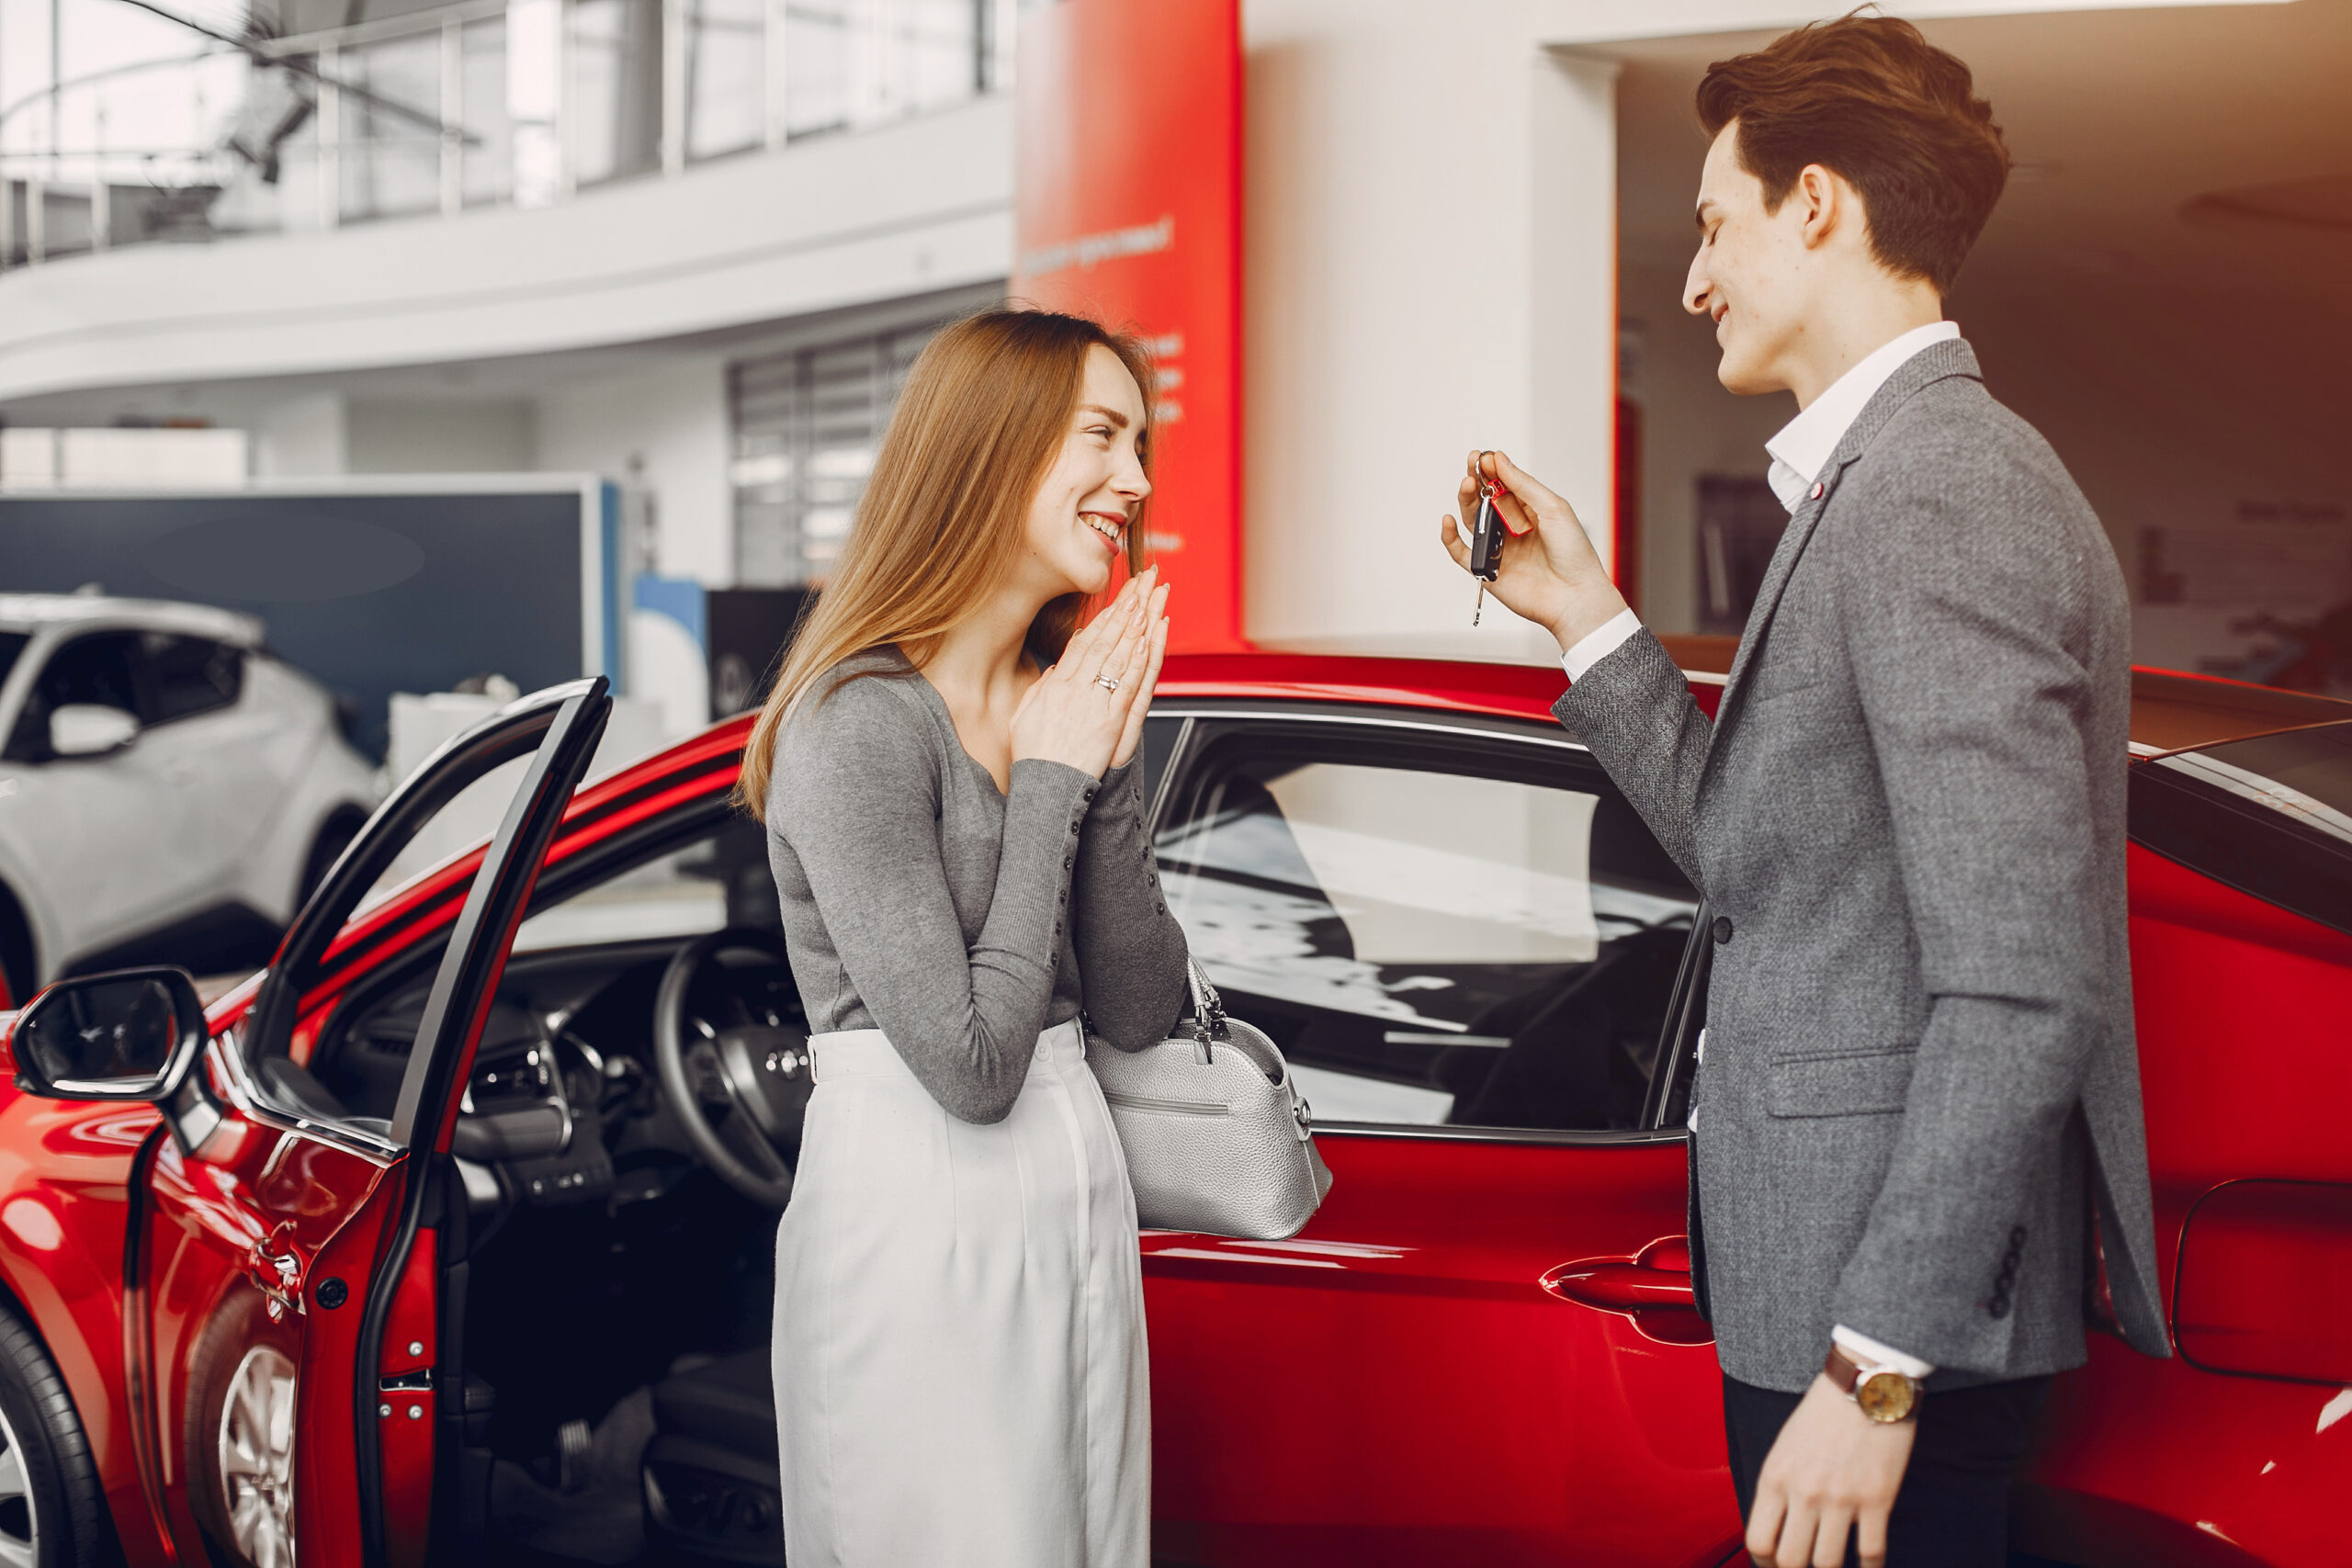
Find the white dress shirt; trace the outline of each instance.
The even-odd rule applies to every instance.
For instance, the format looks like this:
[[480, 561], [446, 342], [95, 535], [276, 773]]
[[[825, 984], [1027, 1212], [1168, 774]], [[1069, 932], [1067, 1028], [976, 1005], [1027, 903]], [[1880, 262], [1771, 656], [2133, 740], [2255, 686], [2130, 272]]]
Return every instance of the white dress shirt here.
[[[1767, 480], [1784, 508], [1793, 514], [1857, 417], [1887, 379], [1906, 361], [1932, 344], [1959, 338], [1959, 325], [1945, 320], [1905, 332], [1862, 358], [1765, 444], [1770, 461]], [[1629, 607], [1569, 648], [1562, 660], [1572, 683], [1629, 639], [1643, 624]], [[1861, 1365], [1890, 1367], [1915, 1379], [1926, 1379], [1934, 1370], [1932, 1365], [1839, 1325], [1833, 1327], [1833, 1341]], [[1695, 1132], [1697, 1117], [1694, 1106], [1690, 1123]]]

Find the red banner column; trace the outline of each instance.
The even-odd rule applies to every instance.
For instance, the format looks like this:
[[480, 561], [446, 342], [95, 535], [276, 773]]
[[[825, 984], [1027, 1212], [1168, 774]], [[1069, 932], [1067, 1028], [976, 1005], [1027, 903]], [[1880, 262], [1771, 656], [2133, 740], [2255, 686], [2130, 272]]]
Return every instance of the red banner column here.
[[1009, 292], [1012, 300], [1084, 314], [1148, 339], [1161, 377], [1148, 547], [1171, 584], [1172, 648], [1183, 652], [1243, 649], [1239, 470], [1241, 68], [1237, 0], [1068, 0], [1026, 15], [1021, 24], [1016, 79], [1016, 271]]

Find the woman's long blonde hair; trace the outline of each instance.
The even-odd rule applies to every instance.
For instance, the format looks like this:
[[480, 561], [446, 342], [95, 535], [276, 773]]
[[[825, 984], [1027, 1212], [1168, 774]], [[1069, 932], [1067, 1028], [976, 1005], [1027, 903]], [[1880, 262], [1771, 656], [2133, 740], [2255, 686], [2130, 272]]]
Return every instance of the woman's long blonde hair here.
[[[1149, 473], [1154, 392], [1150, 361], [1138, 342], [1084, 318], [1039, 310], [1000, 309], [975, 313], [943, 329], [916, 358], [889, 422], [838, 568], [796, 631], [747, 744], [734, 800], [752, 817], [763, 818], [776, 738], [788, 714], [813, 691], [820, 677], [847, 657], [893, 643], [916, 666], [927, 660], [944, 634], [976, 610], [1004, 579], [1021, 551], [1030, 503], [1062, 446], [1081, 396], [1089, 351], [1097, 344], [1114, 353], [1137, 382], [1146, 412], [1137, 455]], [[1025, 647], [1042, 665], [1057, 660], [1080, 620], [1082, 596], [1072, 592], [1044, 606], [1028, 630]], [[1140, 506], [1129, 523], [1126, 549], [1130, 570], [1142, 570], [1145, 531]]]

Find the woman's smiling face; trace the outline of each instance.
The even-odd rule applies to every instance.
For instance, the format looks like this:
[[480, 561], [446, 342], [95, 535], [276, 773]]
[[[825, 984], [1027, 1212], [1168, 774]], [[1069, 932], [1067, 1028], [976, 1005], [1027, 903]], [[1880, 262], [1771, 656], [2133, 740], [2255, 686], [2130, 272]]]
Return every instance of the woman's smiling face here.
[[1125, 554], [1127, 525], [1151, 488], [1137, 450], [1146, 415], [1140, 388], [1115, 354], [1098, 344], [1089, 349], [1080, 397], [1056, 461], [1034, 497], [1027, 514], [1026, 541], [1031, 566], [1048, 581], [1052, 596], [1072, 592], [1096, 595], [1110, 585], [1113, 563]]

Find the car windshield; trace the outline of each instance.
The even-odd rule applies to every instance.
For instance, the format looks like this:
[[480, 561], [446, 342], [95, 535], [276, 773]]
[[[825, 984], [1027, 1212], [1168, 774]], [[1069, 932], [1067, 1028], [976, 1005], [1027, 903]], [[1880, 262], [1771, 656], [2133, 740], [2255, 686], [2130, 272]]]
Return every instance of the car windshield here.
[[11, 632], [0, 632], [0, 682], [5, 682], [17, 659], [30, 640], [28, 634]]
[[2342, 841], [2352, 843], [2352, 721], [2212, 746], [2191, 755], [2207, 777], [2237, 794], [2295, 818], [2300, 823]]
[[2352, 721], [2229, 742], [2160, 759], [2132, 769], [2131, 831], [2137, 842], [2231, 886], [2346, 931], [2352, 931]]

